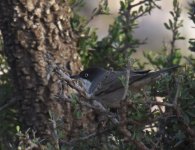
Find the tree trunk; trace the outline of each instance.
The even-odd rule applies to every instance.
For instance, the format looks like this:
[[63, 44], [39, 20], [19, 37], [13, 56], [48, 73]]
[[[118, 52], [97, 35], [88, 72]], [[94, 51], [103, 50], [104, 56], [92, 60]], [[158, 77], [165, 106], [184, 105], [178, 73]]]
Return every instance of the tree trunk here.
[[[57, 118], [65, 118], [64, 123], [64, 127], [66, 131], [65, 136], [71, 129], [71, 115], [70, 104], [65, 104], [55, 99], [55, 97], [59, 91], [60, 84], [56, 75], [51, 70], [46, 58], [49, 53], [54, 58], [54, 62], [65, 69], [68, 72], [76, 73], [81, 67], [76, 49], [76, 39], [71, 29], [70, 20], [71, 11], [66, 1], [56, 0], [0, 0], [0, 28], [3, 36], [4, 46], [4, 50], [8, 59], [8, 62], [10, 66], [15, 92], [15, 96], [19, 96], [18, 107], [20, 113], [19, 118], [24, 130], [29, 128], [35, 130], [41, 137], [52, 137], [53, 133], [53, 126], [51, 121], [49, 121], [50, 117], [49, 113], [51, 112]], [[65, 92], [67, 94], [68, 87]]]

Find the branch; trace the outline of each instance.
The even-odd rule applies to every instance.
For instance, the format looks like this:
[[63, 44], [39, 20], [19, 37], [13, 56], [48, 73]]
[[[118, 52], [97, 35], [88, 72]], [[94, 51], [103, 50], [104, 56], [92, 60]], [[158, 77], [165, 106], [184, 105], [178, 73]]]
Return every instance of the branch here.
[[128, 63], [126, 71], [126, 78], [125, 82], [126, 80], [125, 84], [124, 89], [125, 87], [124, 95], [123, 93], [122, 101], [126, 99], [129, 87], [129, 81], [131, 74], [130, 75], [131, 71], [131, 64], [130, 59], [128, 59]]
[[[102, 113], [108, 117], [112, 122], [113, 124], [118, 125], [119, 123], [119, 122], [115, 117], [115, 116], [108, 111], [101, 103], [95, 100], [97, 98], [92, 95], [88, 95], [90, 94], [86, 93], [84, 89], [74, 82], [73, 81], [69, 76], [62, 71], [62, 69], [61, 69], [55, 64], [54, 63], [52, 60], [53, 60], [51, 55], [48, 54], [46, 57], [46, 58], [48, 62], [51, 66], [52, 70], [53, 70], [58, 74], [60, 75], [60, 79], [66, 82], [70, 87], [74, 89], [83, 97], [88, 100], [93, 100], [93, 105], [92, 105], [81, 100], [77, 101], [79, 103], [82, 105], [84, 105], [93, 109]], [[65, 98], [63, 99], [69, 102], [72, 102], [72, 100], [67, 97], [64, 94], [63, 97], [60, 98]], [[62, 83], [63, 85], [63, 82]]]
[[16, 103], [18, 100], [19, 99], [21, 98], [19, 97], [13, 97], [15, 98], [11, 98], [11, 100], [10, 100], [5, 104], [1, 106], [0, 107], [0, 112], [12, 105]]
[[178, 99], [181, 89], [181, 84], [178, 82], [181, 80], [180, 76], [176, 82], [177, 84], [177, 88], [176, 92], [173, 103], [175, 109], [177, 109], [178, 103]]
[[125, 135], [126, 139], [126, 141], [129, 141], [135, 144], [139, 150], [149, 150], [144, 144], [142, 141], [139, 141], [133, 138], [131, 133], [130, 132], [127, 128], [120, 128], [120, 131]]
[[184, 123], [184, 128], [187, 133], [193, 138], [193, 141], [195, 141], [195, 133], [194, 129], [190, 128], [189, 125], [188, 125]]
[[170, 103], [165, 102], [151, 101], [147, 101], [147, 103], [155, 105], [161, 106], [174, 107], [174, 105]]
[[58, 65], [53, 65], [55, 72], [59, 74], [61, 79], [67, 82], [67, 83], [70, 87], [74, 89], [79, 93], [85, 98], [90, 99], [92, 98], [92, 95], [87, 94], [84, 89], [77, 84], [73, 82], [73, 80], [67, 75], [58, 67], [56, 66]]
[[149, 0], [142, 0], [144, 1], [140, 1], [134, 4], [129, 6], [130, 7], [132, 8], [140, 5], [143, 4]]
[[[169, 103], [165, 102], [154, 101], [150, 100], [145, 100], [147, 101], [139, 102], [138, 103], [143, 104], [150, 104], [160, 106], [173, 107], [174, 107], [174, 104]], [[135, 102], [131, 102], [134, 103], [135, 103]], [[137, 103], [136, 103], [136, 104], [137, 104]]]
[[[83, 105], [81, 106], [85, 106], [94, 110], [97, 112], [99, 112], [103, 114], [108, 118], [109, 118], [114, 125], [118, 125], [119, 123], [119, 122], [115, 117], [116, 115], [110, 112], [99, 102], [95, 100], [93, 100], [93, 104], [92, 105], [86, 102], [81, 100], [77, 100], [77, 103]], [[60, 96], [62, 97], [57, 96], [59, 97], [56, 97], [60, 99], [71, 103], [73, 101], [69, 98], [64, 96], [65, 97]]]
[[69, 145], [73, 145], [78, 142], [84, 141], [94, 137], [105, 133], [111, 131], [116, 127], [114, 126], [110, 128], [109, 128], [99, 131], [93, 133], [85, 136], [73, 139], [71, 141], [67, 141], [61, 140], [61, 143], [64, 144]]

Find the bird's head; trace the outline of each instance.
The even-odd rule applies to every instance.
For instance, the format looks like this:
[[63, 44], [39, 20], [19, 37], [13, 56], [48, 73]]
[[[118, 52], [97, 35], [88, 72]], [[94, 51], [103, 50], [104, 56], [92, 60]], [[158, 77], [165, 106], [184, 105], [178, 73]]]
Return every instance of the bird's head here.
[[73, 79], [79, 79], [81, 82], [83, 86], [88, 93], [91, 93], [90, 87], [92, 86], [90, 85], [97, 85], [95, 84], [99, 82], [98, 81], [106, 71], [105, 69], [101, 68], [89, 68], [85, 70], [80, 72], [78, 75], [74, 75], [70, 77]]
[[106, 70], [102, 68], [97, 68], [99, 67], [95, 68], [89, 68], [83, 71], [82, 71], [77, 75], [70, 76], [72, 77], [70, 78], [77, 79], [81, 79], [79, 78], [87, 80], [91, 82], [92, 82], [97, 79], [103, 74], [107, 71]]

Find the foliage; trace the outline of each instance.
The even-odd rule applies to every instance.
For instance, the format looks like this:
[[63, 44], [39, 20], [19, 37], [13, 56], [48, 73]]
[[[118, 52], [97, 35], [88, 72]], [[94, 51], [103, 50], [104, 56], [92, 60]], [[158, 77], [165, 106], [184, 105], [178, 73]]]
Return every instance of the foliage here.
[[[17, 123], [17, 117], [16, 119], [17, 112], [15, 108], [13, 107], [4, 108], [5, 105], [8, 104], [9, 99], [11, 98], [12, 88], [9, 77], [9, 68], [5, 57], [2, 50], [3, 46], [2, 38], [0, 37], [0, 112], [1, 110], [0, 117], [1, 122], [0, 125], [0, 149], [7, 149], [8, 147], [11, 148], [14, 141], [16, 141], [16, 137], [14, 136], [16, 132], [15, 129], [15, 127]], [[0, 35], [1, 36], [1, 33]]]
[[[114, 126], [109, 117], [106, 121], [100, 119], [97, 122], [98, 133], [87, 134], [81, 129], [81, 136], [71, 142], [67, 141], [63, 141], [63, 132], [60, 132], [60, 124], [56, 118], [50, 114], [51, 120], [56, 125], [56, 138], [60, 141], [57, 146], [50, 143], [46, 144], [47, 149], [121, 149], [130, 150], [138, 149], [138, 145], [143, 145], [149, 149], [194, 149], [195, 141], [195, 134], [194, 130], [195, 126], [195, 92], [195, 59], [193, 56], [185, 57], [180, 53], [181, 49], [175, 46], [176, 42], [185, 39], [178, 30], [183, 27], [183, 22], [180, 18], [182, 11], [178, 0], [173, 0], [173, 9], [170, 13], [171, 17], [164, 25], [166, 29], [172, 33], [172, 37], [169, 48], [164, 45], [162, 49], [158, 52], [144, 52], [144, 56], [148, 61], [143, 63], [138, 62], [139, 66], [144, 67], [149, 64], [158, 69], [171, 66], [175, 64], [179, 64], [183, 65], [175, 74], [169, 75], [161, 80], [151, 87], [148, 87], [138, 94], [127, 93], [130, 104], [121, 109], [117, 113], [121, 122], [118, 126]], [[134, 38], [133, 33], [138, 26], [138, 18], [151, 13], [154, 8], [161, 8], [156, 4], [157, 0], [144, 0], [137, 3], [133, 0], [127, 0], [121, 1], [120, 5], [119, 16], [115, 18], [114, 23], [110, 26], [108, 35], [99, 41], [95, 30], [87, 26], [88, 24], [95, 16], [103, 14], [109, 15], [108, 0], [101, 0], [98, 8], [94, 9], [92, 16], [88, 20], [75, 12], [71, 20], [71, 24], [74, 31], [79, 38], [78, 45], [79, 51], [84, 67], [88, 67], [97, 64], [100, 66], [112, 67], [116, 69], [125, 67], [128, 59], [132, 53], [136, 52], [139, 45], [145, 42]], [[35, 136], [35, 132], [32, 132], [34, 136], [29, 137], [30, 129], [23, 134], [17, 125], [17, 137], [19, 141], [19, 145], [13, 148], [26, 149], [30, 147], [38, 148], [42, 147], [42, 140]], [[11, 92], [11, 88], [7, 72], [8, 68], [4, 57], [0, 54], [0, 71], [4, 71], [0, 80], [0, 99], [5, 99], [9, 98]], [[6, 122], [6, 118], [11, 117], [15, 119], [15, 110], [10, 108], [5, 110], [1, 113], [0, 118], [4, 123], [0, 125], [0, 136], [5, 135], [5, 131], [9, 131], [11, 136], [14, 132], [15, 122]], [[79, 118], [82, 112], [77, 112], [79, 98], [71, 94], [73, 108], [75, 107], [74, 115]], [[83, 0], [68, 0], [74, 10], [84, 5]], [[194, 12], [195, 1], [189, 4], [189, 17], [195, 24]], [[194, 39], [190, 39], [190, 50], [194, 52]], [[161, 97], [161, 101], [157, 101], [156, 95]], [[0, 138], [0, 142], [5, 142], [3, 138]], [[126, 129], [126, 133], [122, 132], [121, 129]], [[8, 111], [13, 113], [9, 115]], [[0, 101], [2, 104], [5, 101]], [[182, 58], [184, 63], [181, 62]], [[7, 128], [11, 126], [13, 128]]]
[[[129, 123], [127, 126], [128, 131], [132, 134], [132, 138], [140, 142], [143, 142], [145, 146], [151, 149], [193, 149], [195, 141], [191, 139], [195, 138], [194, 130], [195, 114], [194, 108], [195, 104], [194, 101], [195, 96], [193, 92], [195, 90], [194, 59], [193, 57], [183, 57], [180, 48], [176, 47], [176, 42], [186, 39], [180, 34], [180, 30], [183, 26], [183, 20], [180, 19], [182, 9], [181, 8], [178, 0], [173, 0], [173, 10], [169, 12], [172, 18], [168, 20], [168, 22], [164, 23], [165, 28], [172, 33], [172, 36], [169, 47], [163, 45], [163, 49], [157, 52], [144, 52], [144, 57], [146, 57], [148, 61], [138, 65], [142, 67], [149, 64], [158, 69], [171, 66], [178, 64], [182, 64], [182, 59], [186, 60], [184, 67], [181, 67], [175, 75], [169, 76], [157, 82], [157, 83], [150, 91], [149, 86], [143, 94], [132, 95], [130, 92], [131, 106], [126, 113]], [[143, 5], [139, 5], [137, 10], [132, 9], [133, 7], [132, 0], [121, 1], [121, 7], [119, 11], [119, 16], [115, 19], [114, 23], [110, 26], [108, 35], [100, 41], [97, 41], [97, 36], [93, 30], [87, 27], [84, 35], [79, 42], [81, 58], [85, 67], [96, 64], [103, 66], [112, 67], [116, 69], [119, 68], [124, 68], [128, 57], [133, 53], [137, 51], [136, 49], [139, 45], [144, 43], [134, 38], [133, 33], [138, 25], [137, 19], [148, 13], [150, 13], [153, 8], [158, 6], [152, 1], [144, 1]], [[122, 138], [121, 134], [118, 130], [114, 130], [108, 135], [106, 134], [99, 137], [108, 139], [101, 143], [109, 149], [111, 145], [117, 149], [137, 149], [137, 146], [131, 142], [125, 143], [125, 139]], [[194, 22], [194, 2], [190, 3], [189, 16]], [[159, 103], [153, 95], [157, 94], [163, 97]], [[190, 40], [191, 46], [190, 50], [194, 51], [193, 40]], [[157, 105], [158, 107], [152, 111], [151, 110], [152, 106]], [[114, 140], [109, 140], [110, 136], [112, 136]], [[87, 141], [93, 145], [95, 143]], [[94, 140], [98, 140], [95, 137]]]
[[[188, 15], [189, 13], [189, 17], [193, 22], [194, 24], [195, 22], [195, 1], [193, 0], [193, 1], [189, 3], [189, 10]], [[190, 51], [195, 52], [195, 39], [193, 38], [189, 40], [190, 45], [189, 50], [192, 50]]]
[[[133, 34], [135, 27], [136, 29], [138, 24], [137, 19], [147, 14], [151, 13], [152, 9], [160, 7], [156, 5], [157, 0], [147, 0], [136, 3], [131, 0], [127, 0], [125, 1], [121, 1], [121, 6], [119, 12], [119, 16], [115, 20], [113, 24], [109, 28], [108, 35], [101, 40], [97, 42], [97, 36], [94, 30], [90, 29], [89, 27], [83, 28], [89, 21], [80, 22], [78, 21], [81, 17], [77, 15], [73, 18], [72, 24], [74, 24], [73, 27], [77, 26], [76, 30], [83, 31], [80, 34], [80, 39], [78, 43], [80, 50], [81, 58], [84, 66], [87, 67], [97, 64], [101, 66], [105, 66], [109, 67], [120, 68], [124, 67], [126, 63], [126, 57], [128, 57], [134, 52], [136, 52], [136, 47], [145, 42], [140, 42], [139, 40], [134, 38]], [[101, 4], [98, 9], [95, 9], [93, 15], [90, 19], [91, 19], [98, 15], [103, 14], [108, 14], [109, 10], [105, 4], [105, 0], [103, 8]], [[136, 6], [139, 9], [135, 9]], [[76, 21], [77, 25], [75, 25]]]
[[182, 56], [181, 55], [180, 48], [176, 48], [175, 45], [177, 41], [186, 39], [184, 37], [180, 35], [179, 29], [182, 27], [183, 27], [183, 20], [180, 20], [181, 13], [181, 9], [177, 0], [173, 0], [173, 11], [170, 11], [170, 12], [172, 19], [169, 19], [167, 23], [164, 23], [165, 28], [172, 33], [172, 39], [170, 42], [170, 50], [164, 45], [163, 49], [157, 53], [155, 52], [144, 53], [144, 55], [149, 61], [149, 63], [159, 68], [164, 67], [172, 66], [174, 64], [179, 64], [181, 61]]

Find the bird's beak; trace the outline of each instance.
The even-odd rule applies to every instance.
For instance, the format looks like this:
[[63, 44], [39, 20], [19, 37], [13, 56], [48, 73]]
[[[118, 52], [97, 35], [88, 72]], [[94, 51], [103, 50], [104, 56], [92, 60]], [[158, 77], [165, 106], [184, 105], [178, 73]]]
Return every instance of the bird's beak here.
[[75, 79], [79, 79], [81, 77], [78, 75], [73, 75], [71, 76], [70, 77], [70, 78]]

